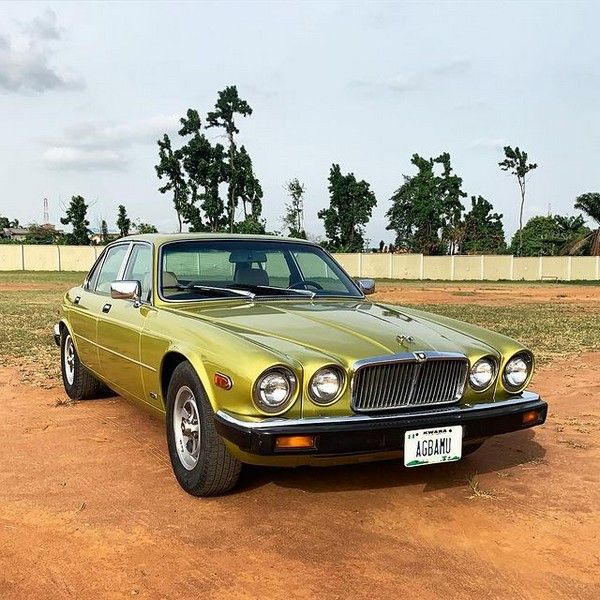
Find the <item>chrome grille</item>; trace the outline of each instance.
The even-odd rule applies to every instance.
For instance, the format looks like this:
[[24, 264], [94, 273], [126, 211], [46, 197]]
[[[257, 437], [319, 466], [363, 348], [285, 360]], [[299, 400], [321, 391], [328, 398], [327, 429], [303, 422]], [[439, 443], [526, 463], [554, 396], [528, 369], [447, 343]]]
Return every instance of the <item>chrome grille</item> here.
[[446, 404], [458, 401], [463, 394], [468, 370], [468, 361], [463, 355], [457, 354], [430, 352], [402, 355], [359, 361], [356, 366], [352, 384], [352, 408], [358, 412], [382, 411], [413, 407]]

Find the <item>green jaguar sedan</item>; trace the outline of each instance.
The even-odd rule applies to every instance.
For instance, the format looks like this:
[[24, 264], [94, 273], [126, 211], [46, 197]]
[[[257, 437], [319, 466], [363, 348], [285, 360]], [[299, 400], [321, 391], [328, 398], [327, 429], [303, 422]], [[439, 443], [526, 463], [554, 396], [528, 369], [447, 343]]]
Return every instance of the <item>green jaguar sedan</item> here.
[[534, 368], [533, 353], [512, 339], [470, 324], [416, 310], [372, 302], [366, 298], [376, 288], [373, 279], [353, 280], [325, 250], [310, 241], [274, 237], [213, 234], [155, 235], [127, 236], [107, 246], [81, 285], [66, 292], [54, 336], [61, 350], [62, 377], [68, 396], [77, 400], [96, 397], [109, 389], [166, 417], [166, 435], [174, 475], [185, 491], [198, 496], [222, 494], [236, 485], [243, 463], [283, 466], [326, 465], [401, 458], [408, 467], [455, 461], [477, 449], [490, 436], [531, 427], [545, 422], [548, 405], [536, 394], [526, 390]]

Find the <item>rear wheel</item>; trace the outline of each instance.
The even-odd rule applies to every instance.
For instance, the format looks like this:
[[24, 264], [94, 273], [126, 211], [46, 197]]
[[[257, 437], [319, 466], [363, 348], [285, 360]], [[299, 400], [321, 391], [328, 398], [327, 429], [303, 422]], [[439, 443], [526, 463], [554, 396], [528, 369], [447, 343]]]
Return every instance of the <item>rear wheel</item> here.
[[166, 433], [170, 458], [176, 479], [185, 491], [196, 496], [207, 496], [223, 494], [233, 488], [237, 482], [241, 471], [241, 462], [230, 455], [222, 439], [218, 434], [214, 426], [214, 413], [201, 382], [189, 362], [185, 361], [177, 366], [170, 380], [167, 393]]
[[98, 397], [106, 390], [105, 386], [88, 371], [81, 362], [79, 358], [70, 332], [65, 330], [61, 336], [61, 368], [62, 378], [65, 390], [70, 399], [77, 400], [90, 399]]

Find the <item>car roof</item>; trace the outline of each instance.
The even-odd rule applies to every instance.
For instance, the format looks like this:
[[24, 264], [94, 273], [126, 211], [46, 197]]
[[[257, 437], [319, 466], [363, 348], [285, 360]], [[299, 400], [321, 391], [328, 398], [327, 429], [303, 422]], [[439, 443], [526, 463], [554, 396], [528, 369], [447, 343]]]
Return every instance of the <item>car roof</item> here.
[[168, 242], [194, 240], [221, 240], [225, 239], [234, 240], [259, 240], [275, 242], [290, 242], [307, 244], [313, 246], [318, 244], [307, 240], [280, 236], [270, 235], [237, 234], [221, 233], [183, 233], [165, 234], [160, 233], [156, 234], [144, 234], [132, 235], [120, 238], [116, 241], [120, 242], [127, 241], [144, 241], [152, 243], [158, 246]]

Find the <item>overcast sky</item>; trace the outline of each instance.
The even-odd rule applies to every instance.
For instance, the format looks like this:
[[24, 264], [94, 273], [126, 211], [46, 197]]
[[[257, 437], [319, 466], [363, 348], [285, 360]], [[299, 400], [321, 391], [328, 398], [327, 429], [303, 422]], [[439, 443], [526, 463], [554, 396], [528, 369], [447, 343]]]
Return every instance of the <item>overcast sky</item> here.
[[0, 214], [25, 222], [41, 222], [43, 197], [49, 198], [51, 222], [57, 222], [72, 194], [82, 194], [92, 205], [89, 217], [94, 228], [103, 217], [114, 230], [117, 204], [125, 204], [132, 218], [153, 223], [166, 232], [176, 228], [171, 199], [160, 194], [153, 166], [157, 156], [156, 139], [165, 131], [172, 132], [188, 106], [205, 113], [212, 108], [218, 90], [234, 83], [255, 112], [240, 123], [241, 134], [264, 189], [264, 213], [271, 229], [281, 229], [285, 181], [297, 176], [306, 186], [306, 230], [315, 235], [324, 231], [315, 213], [328, 203], [327, 178], [332, 161], [370, 183], [379, 201], [366, 234], [373, 244], [393, 237], [385, 228], [389, 198], [402, 181], [402, 175], [414, 173], [409, 159], [414, 152], [433, 157], [447, 150], [468, 194], [482, 194], [504, 214], [505, 227], [511, 234], [517, 226], [518, 192], [515, 180], [497, 168], [505, 144], [521, 146], [539, 166], [530, 179], [525, 217], [550, 211], [573, 214], [574, 197], [587, 191], [600, 191], [600, 2], [414, 2], [222, 2], [210, 3], [2, 3], [0, 26], [0, 113], [2, 121]]

